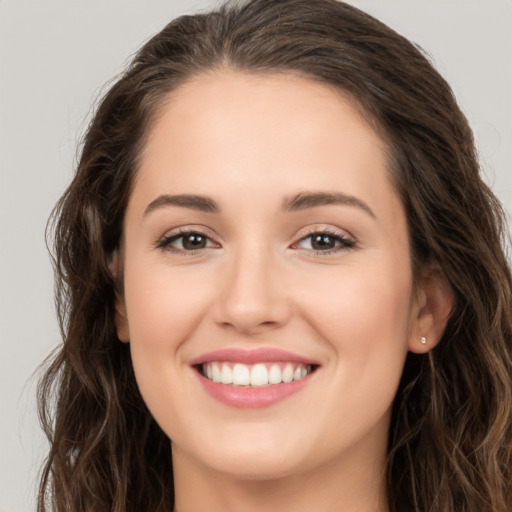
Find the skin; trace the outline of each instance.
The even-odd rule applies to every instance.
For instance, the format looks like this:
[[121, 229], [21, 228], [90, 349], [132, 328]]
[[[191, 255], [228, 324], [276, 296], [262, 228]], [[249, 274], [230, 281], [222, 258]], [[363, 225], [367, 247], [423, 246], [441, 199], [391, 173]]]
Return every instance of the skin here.
[[[403, 208], [389, 178], [385, 146], [345, 96], [324, 85], [289, 74], [255, 75], [225, 70], [199, 76], [171, 93], [149, 134], [126, 213], [123, 246], [112, 260], [112, 271], [124, 280], [124, 294], [117, 303], [118, 337], [130, 345], [138, 386], [153, 416], [172, 440], [177, 512], [202, 510], [248, 512], [265, 510], [296, 511], [386, 511], [385, 460], [391, 408], [408, 350], [425, 353], [439, 341], [451, 306], [451, 294], [431, 271], [413, 278], [406, 219]], [[320, 366], [301, 391], [278, 403], [261, 409], [238, 409], [219, 402], [205, 392], [189, 362], [207, 352], [225, 348], [253, 349], [263, 347], [279, 348], [318, 361]], [[346, 204], [322, 204], [298, 210], [283, 210], [283, 204], [298, 193], [332, 192], [353, 198]], [[149, 205], [163, 194], [203, 195], [217, 202], [220, 212], [204, 211], [181, 205]], [[206, 247], [190, 252], [179, 237], [163, 246], [163, 241], [181, 230], [199, 232], [208, 237]], [[327, 232], [334, 243], [332, 250], [314, 250], [310, 234]]]

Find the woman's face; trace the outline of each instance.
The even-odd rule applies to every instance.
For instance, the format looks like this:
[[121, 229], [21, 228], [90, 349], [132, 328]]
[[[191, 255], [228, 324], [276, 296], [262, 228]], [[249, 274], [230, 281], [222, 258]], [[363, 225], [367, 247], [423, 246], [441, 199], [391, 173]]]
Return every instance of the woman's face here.
[[346, 98], [327, 86], [288, 74], [254, 75], [229, 70], [200, 76], [172, 92], [149, 134], [127, 210], [123, 245], [120, 254], [125, 293], [118, 303], [118, 333], [121, 340], [129, 341], [138, 385], [150, 411], [172, 441], [174, 461], [217, 472], [251, 478], [274, 478], [308, 471], [316, 467], [356, 463], [366, 468], [385, 457], [390, 411], [408, 349], [420, 342], [420, 294], [414, 290], [405, 213], [388, 177], [384, 145]]

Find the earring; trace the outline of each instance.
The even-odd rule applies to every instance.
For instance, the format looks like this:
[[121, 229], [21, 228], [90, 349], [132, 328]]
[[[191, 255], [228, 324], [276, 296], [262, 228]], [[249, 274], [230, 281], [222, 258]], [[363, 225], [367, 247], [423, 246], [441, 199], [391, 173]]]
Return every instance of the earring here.
[[422, 344], [426, 344], [427, 341], [425, 336], [422, 336], [421, 338], [421, 342]]

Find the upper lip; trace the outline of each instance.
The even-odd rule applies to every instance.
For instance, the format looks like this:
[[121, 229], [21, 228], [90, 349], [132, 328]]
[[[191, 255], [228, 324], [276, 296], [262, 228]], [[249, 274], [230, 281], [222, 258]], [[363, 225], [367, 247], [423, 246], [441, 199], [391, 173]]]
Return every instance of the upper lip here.
[[215, 361], [235, 362], [245, 364], [254, 364], [262, 362], [294, 362], [302, 364], [319, 365], [317, 361], [297, 354], [279, 349], [269, 348], [261, 348], [249, 350], [236, 348], [227, 348], [206, 353], [192, 360], [189, 364], [193, 366]]

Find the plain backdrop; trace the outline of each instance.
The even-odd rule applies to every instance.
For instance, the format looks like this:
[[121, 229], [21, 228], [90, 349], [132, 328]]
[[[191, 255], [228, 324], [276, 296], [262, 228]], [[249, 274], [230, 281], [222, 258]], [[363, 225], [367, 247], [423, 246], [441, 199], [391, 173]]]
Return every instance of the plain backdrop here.
[[[47, 447], [38, 426], [34, 397], [36, 380], [33, 373], [46, 355], [60, 342], [53, 304], [53, 277], [44, 239], [45, 224], [52, 207], [71, 178], [76, 158], [77, 143], [85, 128], [93, 103], [101, 94], [106, 83], [120, 71], [141, 43], [176, 16], [213, 6], [215, 2], [204, 0], [0, 0], [0, 512], [26, 512], [34, 510], [38, 471]], [[512, 208], [512, 0], [351, 0], [354, 4], [379, 18], [422, 47], [451, 84], [475, 132], [483, 169], [487, 180], [508, 209]]]

